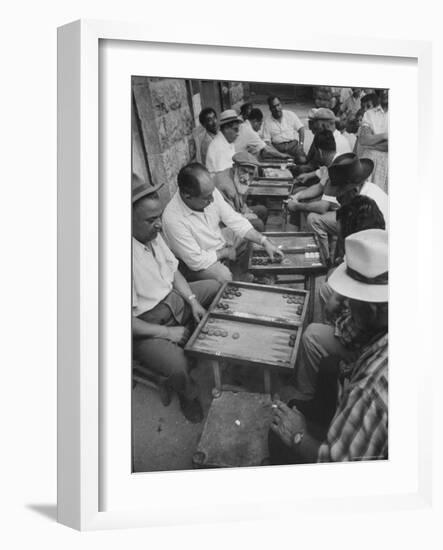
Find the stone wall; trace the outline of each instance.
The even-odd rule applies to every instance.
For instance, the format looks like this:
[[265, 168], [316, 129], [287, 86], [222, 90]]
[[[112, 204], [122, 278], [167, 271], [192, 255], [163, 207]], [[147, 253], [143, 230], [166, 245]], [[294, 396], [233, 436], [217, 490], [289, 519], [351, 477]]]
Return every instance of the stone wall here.
[[142, 137], [144, 142], [151, 179], [153, 184], [161, 182], [165, 184], [161, 192], [162, 198], [166, 201], [172, 196], [176, 189], [176, 180], [179, 170], [195, 156], [195, 146], [192, 134], [194, 124], [188, 100], [186, 82], [181, 79], [138, 77], [133, 77], [132, 86], [134, 96], [136, 115], [139, 119]]

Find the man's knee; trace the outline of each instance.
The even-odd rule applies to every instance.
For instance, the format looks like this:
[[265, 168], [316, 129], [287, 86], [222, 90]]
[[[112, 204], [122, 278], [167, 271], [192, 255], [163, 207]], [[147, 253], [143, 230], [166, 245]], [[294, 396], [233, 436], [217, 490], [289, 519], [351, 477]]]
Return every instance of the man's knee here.
[[205, 280], [197, 281], [189, 283], [190, 287], [192, 291], [196, 296], [198, 301], [204, 306], [208, 305], [212, 300], [218, 291], [220, 287], [220, 282], [214, 279], [207, 279]]
[[259, 219], [266, 223], [268, 216], [268, 210], [266, 206], [262, 205], [256, 205], [251, 208], [253, 212], [257, 215]]
[[320, 214], [312, 212], [308, 214], [307, 219], [307, 226], [310, 230], [315, 231], [321, 226], [321, 214]]
[[257, 218], [249, 220], [253, 228], [260, 233], [261, 233], [264, 231], [265, 227], [264, 223], [261, 218]]
[[229, 268], [225, 265], [218, 261], [217, 263], [210, 267], [211, 273], [211, 278], [215, 279], [219, 284], [223, 284], [223, 283], [232, 281], [232, 274]]

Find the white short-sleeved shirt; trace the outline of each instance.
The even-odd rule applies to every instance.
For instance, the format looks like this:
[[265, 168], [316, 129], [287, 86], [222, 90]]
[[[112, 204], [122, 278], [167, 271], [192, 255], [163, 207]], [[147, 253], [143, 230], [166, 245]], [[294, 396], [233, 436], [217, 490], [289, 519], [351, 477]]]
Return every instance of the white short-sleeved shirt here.
[[351, 146], [350, 146], [349, 142], [344, 135], [343, 135], [336, 129], [333, 133], [336, 145], [336, 156], [338, 156], [347, 153], [352, 152]]
[[303, 127], [303, 125], [298, 117], [293, 111], [283, 110], [281, 119], [277, 120], [271, 116], [265, 120], [263, 133], [265, 141], [269, 141], [276, 144], [279, 144], [295, 140], [298, 141], [299, 139], [298, 131]]
[[224, 247], [226, 242], [219, 227], [221, 222], [242, 239], [252, 227], [251, 223], [232, 208], [224, 199], [220, 192], [216, 188], [213, 193], [213, 202], [201, 212], [190, 209], [181, 198], [178, 190], [166, 207], [163, 214], [163, 230], [167, 241], [174, 254], [184, 262], [191, 271], [198, 271], [206, 269], [217, 261], [216, 251]]
[[387, 133], [389, 129], [388, 122], [388, 114], [383, 110], [381, 106], [378, 106], [373, 108], [366, 111], [362, 119], [361, 128], [369, 127], [374, 134]]
[[234, 143], [229, 143], [226, 139], [220, 130], [211, 142], [208, 147], [206, 155], [206, 168], [212, 173], [219, 172], [231, 167], [233, 163], [232, 158], [235, 153], [235, 148]]
[[[360, 195], [366, 196], [374, 200], [383, 215], [386, 224], [386, 228], [388, 228], [389, 218], [389, 206], [388, 195], [378, 186], [373, 183], [368, 181], [364, 183], [363, 187], [360, 191]], [[321, 199], [330, 202], [338, 207], [340, 206], [335, 196], [323, 195]]]
[[258, 133], [253, 129], [251, 124], [249, 120], [247, 120], [240, 125], [239, 134], [237, 138], [234, 143], [235, 148], [236, 152], [246, 151], [257, 156], [260, 152], [260, 151], [266, 147], [266, 143], [262, 140]]
[[134, 316], [138, 316], [152, 309], [166, 297], [172, 290], [174, 277], [178, 267], [178, 262], [168, 247], [160, 234], [146, 245], [144, 245], [134, 238], [132, 240], [133, 270], [133, 281], [132, 312]]
[[360, 195], [368, 196], [370, 198], [374, 200], [382, 213], [386, 224], [386, 229], [388, 229], [389, 217], [389, 201], [387, 193], [381, 189], [378, 185], [368, 181], [363, 186], [360, 192]]

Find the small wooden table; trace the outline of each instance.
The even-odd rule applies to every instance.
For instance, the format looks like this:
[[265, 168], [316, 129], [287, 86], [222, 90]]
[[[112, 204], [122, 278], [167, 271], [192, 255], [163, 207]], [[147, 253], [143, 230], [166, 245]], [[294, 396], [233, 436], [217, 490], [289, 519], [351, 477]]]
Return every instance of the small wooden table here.
[[[289, 197], [292, 193], [293, 187], [293, 181], [288, 179], [282, 180], [272, 180], [260, 178], [252, 181], [246, 193], [246, 200], [249, 204], [255, 200], [264, 200], [270, 212], [276, 212], [282, 215], [282, 229], [285, 230], [287, 225], [288, 213], [286, 202]], [[273, 203], [278, 204], [277, 208], [274, 207]]]
[[214, 373], [215, 388], [220, 391], [226, 389], [221, 380], [221, 364], [228, 362], [235, 365], [242, 365], [262, 369], [264, 377], [264, 392], [270, 395], [272, 388], [271, 373], [275, 371], [290, 372], [294, 369], [309, 304], [309, 291], [237, 282], [228, 282], [223, 284], [205, 315], [196, 328], [185, 347], [185, 352], [194, 356], [209, 359]]

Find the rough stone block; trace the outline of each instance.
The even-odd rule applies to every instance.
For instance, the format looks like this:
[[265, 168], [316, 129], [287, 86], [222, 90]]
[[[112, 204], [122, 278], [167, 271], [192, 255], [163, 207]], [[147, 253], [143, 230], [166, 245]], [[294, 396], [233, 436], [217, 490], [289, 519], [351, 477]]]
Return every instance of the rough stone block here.
[[181, 108], [182, 107], [187, 105], [187, 94], [185, 81], [181, 79], [163, 79], [150, 82], [151, 95], [153, 108], [157, 115], [161, 115]]
[[159, 140], [163, 151], [168, 148], [173, 144], [179, 141], [192, 133], [193, 125], [192, 115], [189, 108], [185, 107], [179, 110], [171, 111], [163, 116], [156, 119], [156, 123], [158, 130]]

